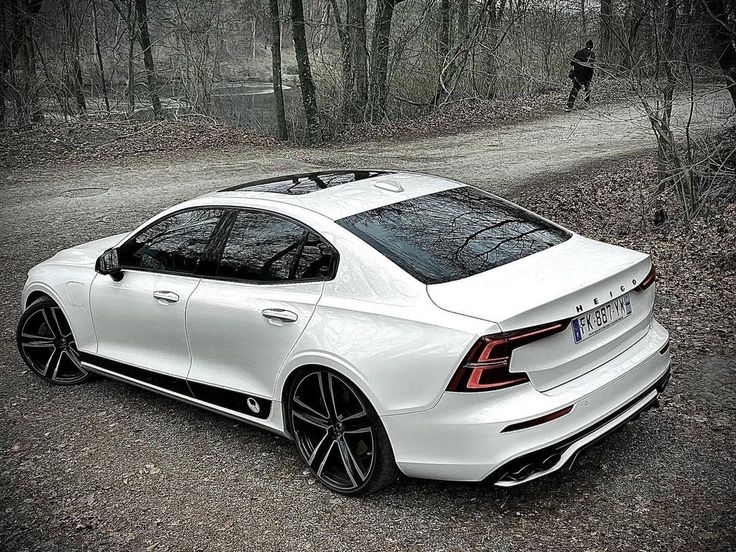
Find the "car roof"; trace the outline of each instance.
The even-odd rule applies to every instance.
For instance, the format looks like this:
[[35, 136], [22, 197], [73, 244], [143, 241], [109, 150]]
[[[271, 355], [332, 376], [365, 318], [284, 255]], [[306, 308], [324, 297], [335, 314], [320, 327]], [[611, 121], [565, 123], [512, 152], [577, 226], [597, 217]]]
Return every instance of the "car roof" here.
[[367, 169], [329, 170], [280, 176], [246, 183], [208, 194], [204, 197], [211, 201], [232, 203], [233, 205], [246, 204], [248, 199], [257, 199], [293, 205], [311, 210], [334, 220], [408, 199], [462, 186], [463, 184], [437, 176], [415, 173]]

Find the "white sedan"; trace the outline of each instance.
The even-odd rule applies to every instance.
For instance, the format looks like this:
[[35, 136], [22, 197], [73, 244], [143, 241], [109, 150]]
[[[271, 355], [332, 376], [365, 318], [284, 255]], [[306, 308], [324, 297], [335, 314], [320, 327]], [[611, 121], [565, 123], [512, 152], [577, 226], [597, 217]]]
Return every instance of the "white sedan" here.
[[648, 255], [584, 238], [496, 196], [445, 178], [396, 172], [358, 170], [299, 174], [248, 183], [175, 205], [132, 231], [64, 250], [28, 271], [17, 335], [20, 354], [34, 373], [54, 384], [80, 384], [95, 374], [118, 379], [293, 438], [300, 456], [317, 479], [332, 491], [355, 496], [391, 484], [399, 475], [459, 481], [491, 481], [500, 486], [519, 485], [571, 464], [580, 451], [653, 405], [669, 380], [668, 333], [653, 317], [655, 271]]

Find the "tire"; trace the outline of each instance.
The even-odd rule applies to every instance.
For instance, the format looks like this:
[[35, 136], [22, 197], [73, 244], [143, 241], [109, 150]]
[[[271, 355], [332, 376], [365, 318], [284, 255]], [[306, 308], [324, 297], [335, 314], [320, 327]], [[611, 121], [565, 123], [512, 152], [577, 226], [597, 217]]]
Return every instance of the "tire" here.
[[301, 458], [318, 481], [333, 492], [349, 496], [359, 496], [375, 492], [393, 483], [400, 476], [388, 437], [379, 417], [367, 399], [354, 385], [341, 375], [325, 368], [315, 368], [298, 375], [290, 389], [287, 404], [287, 423]]
[[85, 382], [91, 378], [90, 374], [82, 367], [72, 330], [60, 307], [48, 297], [42, 297], [33, 302], [23, 313], [19, 321], [16, 336], [17, 345], [21, 356], [33, 373], [48, 382], [57, 385], [72, 385]]

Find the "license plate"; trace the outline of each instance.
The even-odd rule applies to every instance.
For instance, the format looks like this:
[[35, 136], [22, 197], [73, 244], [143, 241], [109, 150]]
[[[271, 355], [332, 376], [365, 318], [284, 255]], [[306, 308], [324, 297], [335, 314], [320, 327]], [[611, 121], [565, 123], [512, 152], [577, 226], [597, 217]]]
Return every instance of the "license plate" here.
[[575, 344], [588, 339], [632, 314], [632, 308], [629, 293], [624, 294], [624, 295], [572, 320], [572, 326]]

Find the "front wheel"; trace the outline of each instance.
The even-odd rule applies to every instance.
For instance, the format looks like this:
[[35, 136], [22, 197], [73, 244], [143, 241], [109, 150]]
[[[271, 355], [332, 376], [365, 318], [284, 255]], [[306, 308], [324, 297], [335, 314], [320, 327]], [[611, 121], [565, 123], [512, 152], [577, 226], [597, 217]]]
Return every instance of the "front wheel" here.
[[35, 374], [51, 383], [59, 385], [70, 385], [84, 382], [90, 379], [90, 374], [82, 367], [72, 330], [60, 307], [48, 297], [43, 297], [32, 303], [22, 314], [17, 328], [17, 345], [22, 358]]
[[355, 496], [377, 491], [391, 484], [399, 474], [388, 437], [379, 417], [363, 394], [349, 381], [335, 372], [325, 369], [315, 369], [299, 375], [290, 390], [287, 410], [290, 428], [300, 455], [312, 473], [324, 486], [337, 493]]

